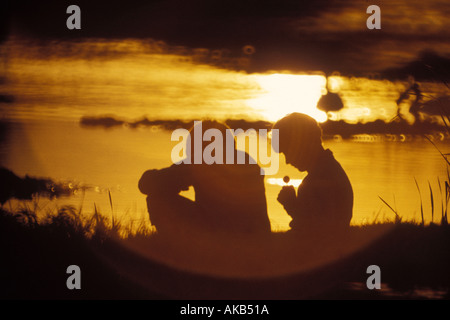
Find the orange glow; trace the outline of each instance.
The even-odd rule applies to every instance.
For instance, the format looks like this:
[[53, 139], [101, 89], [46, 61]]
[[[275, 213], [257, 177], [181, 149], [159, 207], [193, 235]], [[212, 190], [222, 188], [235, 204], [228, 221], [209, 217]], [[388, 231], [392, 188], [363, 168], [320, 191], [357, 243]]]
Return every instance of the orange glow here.
[[323, 122], [327, 120], [327, 115], [316, 108], [317, 103], [324, 91], [326, 82], [325, 77], [318, 75], [306, 75], [284, 74], [274, 73], [276, 74], [263, 74], [254, 76], [256, 81], [264, 92], [262, 95], [247, 102], [249, 106], [255, 109], [269, 121], [275, 121], [292, 112], [299, 112], [304, 113], [314, 118], [319, 122]]
[[288, 185], [292, 186], [296, 188], [301, 184], [302, 180], [303, 179], [292, 179], [287, 183], [284, 182], [282, 178], [268, 178], [267, 181], [268, 184], [279, 186], [288, 186]]

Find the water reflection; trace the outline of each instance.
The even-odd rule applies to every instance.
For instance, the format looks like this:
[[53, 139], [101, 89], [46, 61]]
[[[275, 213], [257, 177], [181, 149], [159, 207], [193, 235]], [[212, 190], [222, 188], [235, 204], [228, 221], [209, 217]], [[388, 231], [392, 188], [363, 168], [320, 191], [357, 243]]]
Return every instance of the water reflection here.
[[[107, 190], [111, 190], [112, 198], [116, 214], [123, 213], [124, 222], [129, 220], [147, 219], [145, 204], [136, 186], [138, 178], [149, 167], [161, 168], [171, 164], [170, 156], [171, 152], [170, 131], [126, 128], [121, 127], [105, 130], [81, 128], [76, 122], [36, 122], [22, 122], [21, 126], [11, 126], [7, 144], [2, 145], [3, 155], [0, 164], [12, 170], [20, 176], [28, 175], [42, 177], [50, 177], [59, 181], [72, 181], [77, 184], [93, 186], [98, 188], [89, 188], [84, 196], [80, 193], [71, 198], [59, 199], [49, 206], [67, 203], [79, 208], [81, 203], [88, 213], [92, 212], [94, 202], [100, 211], [109, 213], [110, 207]], [[428, 180], [434, 190], [438, 190], [438, 177], [442, 184], [446, 177], [445, 163], [435, 148], [425, 139], [414, 139], [401, 142], [397, 139], [388, 140], [372, 139], [370, 143], [352, 140], [335, 141], [331, 139], [324, 142], [324, 146], [332, 150], [348, 174], [354, 188], [355, 199], [354, 216], [351, 223], [355, 225], [394, 218], [393, 213], [380, 201], [379, 195], [391, 204], [395, 203], [400, 214], [406, 220], [420, 220], [420, 201], [414, 179], [416, 177], [426, 202], [424, 206], [426, 223], [431, 221], [431, 208], [428, 195]], [[277, 175], [266, 178], [266, 188], [267, 204], [273, 231], [285, 231], [291, 219], [283, 213], [281, 205], [275, 199], [282, 185], [284, 175], [291, 178], [289, 183], [297, 185], [305, 177], [293, 168], [284, 164], [285, 160], [281, 154], [279, 171]], [[448, 140], [441, 141], [436, 138], [435, 143], [443, 150], [448, 150]], [[440, 199], [435, 192], [435, 207], [440, 206]], [[194, 194], [191, 190], [187, 197], [193, 198]], [[54, 152], [57, 145], [59, 152]]]
[[319, 122], [323, 122], [327, 120], [326, 113], [316, 108], [317, 103], [323, 92], [325, 83], [325, 78], [321, 75], [306, 75], [284, 74], [273, 73], [275, 74], [263, 74], [255, 75], [256, 81], [262, 87], [263, 92], [253, 99], [248, 100], [247, 103], [250, 107], [259, 111], [263, 118], [271, 121], [275, 121], [287, 114], [294, 112], [300, 112], [309, 115]]
[[296, 188], [301, 184], [302, 180], [303, 179], [290, 179], [289, 182], [286, 183], [283, 178], [268, 178], [267, 181], [268, 184], [273, 185], [280, 186], [284, 186], [288, 185], [292, 186]]
[[[200, 50], [189, 52], [166, 47], [161, 43], [134, 40], [114, 41], [97, 40], [73, 43], [55, 42], [51, 48], [12, 39], [4, 43], [7, 61], [6, 80], [2, 85], [0, 94], [14, 96], [14, 101], [0, 105], [3, 118], [23, 123], [14, 129], [2, 146], [2, 164], [21, 175], [28, 174], [66, 180], [75, 180], [98, 186], [99, 190], [115, 190], [114, 186], [121, 185], [120, 191], [113, 192], [113, 199], [124, 211], [142, 213], [144, 205], [136, 188], [136, 180], [147, 167], [162, 167], [170, 164], [170, 135], [140, 127], [132, 128], [115, 127], [108, 131], [80, 128], [77, 123], [82, 116], [112, 115], [112, 119], [141, 119], [145, 114], [150, 120], [165, 119], [189, 120], [207, 117], [222, 119], [275, 120], [292, 111], [307, 113], [322, 122], [328, 116], [315, 108], [320, 96], [327, 92], [325, 76], [318, 74], [296, 74], [285, 72], [254, 74], [222, 69], [204, 63], [210, 52]], [[346, 136], [337, 130], [324, 145], [330, 145], [348, 173], [355, 189], [355, 216], [352, 223], [359, 224], [365, 221], [373, 221], [379, 211], [378, 219], [391, 216], [378, 197], [393, 201], [393, 194], [402, 214], [411, 219], [418, 213], [417, 192], [413, 177], [421, 184], [438, 176], [444, 182], [445, 168], [440, 156], [429, 142], [415, 140], [415, 136], [407, 132], [397, 132], [384, 135], [351, 132]], [[397, 114], [397, 98], [409, 87], [407, 82], [351, 77], [334, 74], [328, 77], [328, 90], [338, 91], [344, 106], [340, 111], [327, 113], [331, 120], [345, 120], [345, 125], [368, 123], [377, 120], [388, 129], [398, 124], [385, 124]], [[292, 183], [299, 183], [305, 177], [297, 175], [288, 167], [281, 167], [278, 175], [266, 180], [268, 206], [274, 230], [285, 230], [290, 218], [279, 214], [281, 209], [274, 198], [282, 184], [282, 176], [289, 175]], [[443, 96], [447, 89], [443, 84], [422, 81], [420, 85], [426, 103], [436, 96]], [[108, 199], [105, 193], [87, 194], [84, 201], [108, 208]], [[446, 143], [445, 133], [436, 133], [435, 141]], [[78, 206], [81, 201], [79, 197], [72, 202]], [[128, 168], [126, 175], [117, 174]], [[324, 127], [333, 122], [325, 121]]]
[[[244, 72], [222, 69], [209, 64], [198, 57], [211, 54], [198, 49], [191, 51], [175, 49], [156, 41], [127, 39], [119, 41], [98, 39], [76, 42], [55, 42], [49, 47], [13, 38], [3, 44], [7, 66], [5, 71], [7, 81], [2, 85], [0, 94], [16, 98], [12, 104], [0, 104], [1, 113], [8, 118], [39, 118], [78, 119], [82, 116], [111, 114], [123, 118], [138, 118], [146, 115], [152, 119], [182, 119], [198, 119], [207, 116], [224, 119], [230, 117], [274, 121], [291, 112], [303, 112], [322, 122], [327, 119], [327, 115], [315, 107], [322, 94], [338, 92], [344, 106], [341, 110], [327, 113], [331, 120], [344, 120], [350, 123], [367, 122], [378, 120], [389, 121], [395, 117], [398, 107], [396, 102], [409, 85], [407, 81], [391, 81], [371, 78], [342, 76], [336, 73], [330, 75], [327, 82], [323, 74], [297, 74], [290, 72], [272, 72], [264, 74], [248, 74]], [[445, 96], [447, 89], [443, 83], [421, 82], [420, 87], [426, 104], [434, 97]]]

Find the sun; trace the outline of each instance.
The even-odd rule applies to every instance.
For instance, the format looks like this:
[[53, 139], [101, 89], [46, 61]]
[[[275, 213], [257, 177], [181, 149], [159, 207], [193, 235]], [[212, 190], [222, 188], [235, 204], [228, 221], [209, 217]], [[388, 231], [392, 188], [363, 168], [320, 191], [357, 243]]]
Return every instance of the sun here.
[[275, 73], [273, 74], [260, 74], [254, 75], [256, 81], [261, 89], [260, 94], [256, 97], [247, 101], [247, 104], [269, 121], [276, 121], [288, 114], [294, 112], [298, 112], [306, 114], [312, 117], [319, 122], [323, 122], [327, 120], [326, 113], [317, 109], [317, 103], [324, 91], [326, 86], [326, 77], [319, 75], [302, 75]]

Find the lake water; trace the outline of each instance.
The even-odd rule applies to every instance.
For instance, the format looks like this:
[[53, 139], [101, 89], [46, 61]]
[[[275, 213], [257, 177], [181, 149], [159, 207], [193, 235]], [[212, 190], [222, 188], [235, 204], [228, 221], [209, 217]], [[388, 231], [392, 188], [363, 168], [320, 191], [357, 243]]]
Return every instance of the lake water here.
[[[121, 119], [135, 120], [145, 116], [151, 119], [201, 119], [208, 117], [220, 119], [239, 118], [273, 121], [292, 111], [308, 113], [319, 121], [326, 120], [326, 115], [314, 107], [326, 87], [326, 80], [320, 73], [298, 74], [284, 71], [261, 74], [251, 74], [223, 69], [200, 63], [195, 55], [183, 55], [179, 52], [165, 52], [160, 45], [131, 40], [116, 42], [93, 41], [74, 44], [56, 43], [46, 46], [12, 39], [1, 48], [5, 63], [2, 67], [4, 76], [0, 94], [14, 95], [14, 102], [0, 104], [2, 119], [11, 124], [1, 144], [1, 164], [18, 174], [44, 177], [92, 186], [86, 193], [53, 201], [40, 199], [40, 205], [46, 208], [64, 204], [83, 206], [85, 212], [93, 212], [94, 203], [106, 216], [112, 214], [107, 190], [111, 192], [114, 215], [126, 222], [148, 220], [145, 205], [145, 197], [137, 190], [137, 182], [143, 172], [151, 168], [162, 168], [171, 164], [170, 154], [174, 143], [169, 140], [171, 132], [152, 128], [117, 127], [109, 129], [80, 127], [80, 117], [110, 114]], [[355, 198], [353, 225], [395, 218], [393, 212], [381, 201], [380, 196], [396, 209], [403, 219], [421, 221], [419, 192], [414, 179], [418, 182], [424, 208], [424, 217], [427, 222], [431, 221], [429, 182], [434, 193], [436, 223], [441, 212], [438, 179], [443, 182], [447, 174], [445, 162], [431, 143], [423, 138], [401, 136], [389, 140], [374, 136], [362, 136], [348, 140], [325, 140], [324, 146], [331, 149], [348, 174], [354, 188]], [[392, 119], [397, 110], [396, 99], [409, 83], [365, 78], [343, 77], [337, 75], [329, 80], [329, 88], [341, 94], [345, 109], [331, 116], [351, 123]], [[286, 230], [290, 219], [275, 199], [281, 187], [268, 178], [281, 179], [285, 174], [300, 181], [304, 176], [293, 168], [286, 166], [282, 157], [278, 174], [272, 177], [266, 177], [266, 191], [268, 208], [273, 230]], [[422, 88], [427, 97], [439, 95], [446, 91], [442, 84], [422, 83]], [[450, 146], [445, 136], [436, 135], [436, 144], [444, 151], [450, 150]], [[185, 195], [193, 198], [192, 190]]]
[[[47, 122], [23, 121], [11, 126], [7, 141], [3, 145], [3, 155], [1, 163], [21, 176], [28, 174], [32, 176], [49, 177], [58, 181], [91, 186], [85, 193], [53, 201], [40, 199], [40, 205], [50, 209], [57, 205], [70, 204], [76, 207], [83, 206], [85, 212], [93, 213], [94, 203], [101, 212], [107, 216], [111, 215], [108, 190], [110, 190], [113, 202], [113, 213], [127, 224], [130, 218], [138, 223], [142, 219], [147, 220], [145, 197], [137, 188], [138, 179], [145, 170], [152, 168], [161, 168], [171, 165], [171, 151], [175, 143], [170, 140], [171, 132], [146, 128], [134, 129], [121, 127], [110, 129], [80, 127], [78, 123], [73, 121], [53, 121]], [[418, 182], [423, 198], [425, 218], [428, 223], [431, 219], [431, 209], [428, 182], [430, 182], [434, 191], [436, 211], [435, 223], [439, 212], [441, 198], [438, 194], [438, 179], [445, 182], [446, 170], [445, 163], [439, 154], [429, 141], [388, 141], [363, 142], [347, 140], [340, 141], [326, 140], [323, 145], [331, 149], [348, 174], [354, 188], [355, 198], [353, 224], [369, 223], [378, 220], [393, 219], [396, 215], [378, 198], [381, 197], [398, 210], [399, 214], [406, 220], [420, 221], [420, 199], [414, 177]], [[266, 194], [269, 213], [274, 230], [286, 230], [290, 219], [275, 199], [281, 187], [268, 179], [281, 178], [288, 174], [291, 179], [302, 179], [304, 175], [291, 166], [286, 166], [281, 155], [279, 172], [274, 176], [266, 176]], [[187, 192], [186, 196], [193, 197], [193, 192]]]

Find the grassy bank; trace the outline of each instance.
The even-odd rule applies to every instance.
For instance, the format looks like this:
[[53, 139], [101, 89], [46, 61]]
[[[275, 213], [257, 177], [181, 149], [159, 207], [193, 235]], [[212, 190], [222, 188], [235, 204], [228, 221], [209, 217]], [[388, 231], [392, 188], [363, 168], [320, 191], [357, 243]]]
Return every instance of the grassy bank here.
[[[39, 220], [31, 210], [11, 213], [5, 210], [0, 210], [0, 251], [2, 256], [0, 298], [5, 299], [158, 299], [163, 298], [192, 299], [388, 299], [449, 298], [450, 278], [450, 228], [446, 225], [424, 225], [412, 223], [381, 223], [362, 226], [353, 226], [347, 236], [337, 239], [322, 237], [312, 239], [293, 237], [288, 234], [273, 234], [270, 239], [259, 240], [247, 246], [240, 241], [214, 244], [192, 239], [166, 241], [144, 228], [133, 234], [118, 225], [107, 224], [98, 212], [90, 218], [85, 218], [75, 208], [66, 207]], [[378, 265], [381, 269], [382, 290], [368, 290], [365, 284], [368, 277], [366, 270], [369, 265]], [[69, 290], [66, 286], [67, 275], [66, 270], [69, 265], [78, 265], [82, 271], [81, 290]], [[224, 271], [228, 268], [243, 272], [244, 276], [229, 276], [219, 272]], [[150, 259], [159, 256], [165, 259]]]

